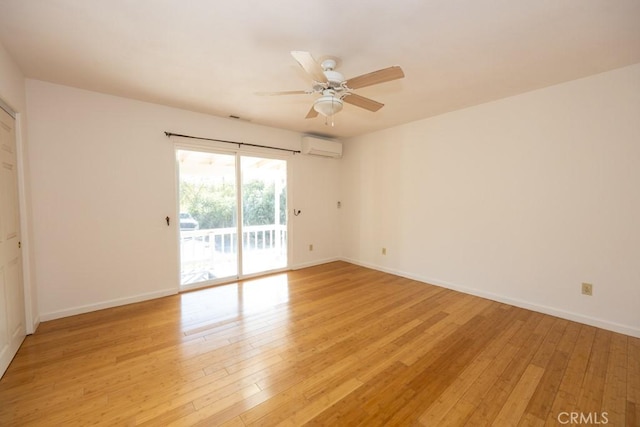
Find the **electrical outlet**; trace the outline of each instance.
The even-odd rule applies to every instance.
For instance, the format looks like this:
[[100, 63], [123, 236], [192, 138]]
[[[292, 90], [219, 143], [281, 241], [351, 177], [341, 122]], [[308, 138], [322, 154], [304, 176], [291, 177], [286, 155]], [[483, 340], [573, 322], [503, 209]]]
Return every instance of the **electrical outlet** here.
[[582, 293], [583, 295], [592, 296], [593, 294], [593, 285], [589, 283], [582, 283]]
[[313, 251], [313, 244], [309, 244], [309, 251]]
[[337, 201], [337, 208], [341, 208], [341, 201]]
[[383, 247], [382, 250], [382, 255], [386, 255], [387, 250], [385, 250], [387, 249]]

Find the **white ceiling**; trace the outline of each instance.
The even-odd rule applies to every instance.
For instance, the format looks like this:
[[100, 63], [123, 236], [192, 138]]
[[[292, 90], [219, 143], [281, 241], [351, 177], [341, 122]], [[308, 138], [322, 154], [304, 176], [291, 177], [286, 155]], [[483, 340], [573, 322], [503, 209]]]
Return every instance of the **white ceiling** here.
[[[328, 0], [224, 1], [207, 0], [0, 0], [0, 41], [27, 77], [225, 117], [233, 114], [251, 122], [281, 128], [336, 137], [353, 136], [640, 62], [640, 0], [374, 0], [360, 1]], [[309, 89], [312, 84], [290, 54], [291, 49], [310, 51], [317, 60], [327, 56], [338, 57], [338, 71], [348, 78], [393, 65], [401, 65], [406, 75], [404, 79], [359, 89], [357, 93], [386, 104], [376, 114], [347, 104], [335, 118], [335, 127], [325, 125], [324, 118], [304, 119], [315, 95], [260, 97], [254, 92]]]

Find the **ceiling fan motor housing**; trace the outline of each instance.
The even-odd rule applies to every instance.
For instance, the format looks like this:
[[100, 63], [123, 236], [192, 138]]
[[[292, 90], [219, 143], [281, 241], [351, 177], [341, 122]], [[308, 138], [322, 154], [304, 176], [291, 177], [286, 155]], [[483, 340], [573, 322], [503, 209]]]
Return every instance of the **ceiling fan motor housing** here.
[[335, 59], [325, 59], [321, 64], [323, 72], [327, 79], [328, 83], [328, 87], [334, 89], [341, 87], [343, 82], [345, 81], [344, 77], [340, 72], [335, 71], [336, 63]]
[[340, 87], [344, 81], [344, 78], [342, 74], [336, 71], [332, 70], [325, 70], [324, 73], [328, 81], [329, 87], [334, 88]]

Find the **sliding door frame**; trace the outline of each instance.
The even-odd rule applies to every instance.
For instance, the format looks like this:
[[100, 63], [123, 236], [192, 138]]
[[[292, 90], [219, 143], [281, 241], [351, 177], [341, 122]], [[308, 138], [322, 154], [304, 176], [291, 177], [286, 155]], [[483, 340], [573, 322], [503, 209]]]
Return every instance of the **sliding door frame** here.
[[[174, 221], [178, 261], [177, 284], [179, 292], [184, 292], [243, 280], [261, 276], [291, 270], [291, 250], [292, 246], [291, 231], [291, 219], [288, 214], [292, 212], [290, 179], [292, 168], [291, 158], [293, 154], [274, 154], [271, 150], [261, 149], [249, 149], [241, 148], [235, 149], [223, 148], [209, 144], [193, 142], [186, 143], [176, 142], [174, 146], [175, 168], [175, 181], [176, 209], [174, 213]], [[237, 254], [237, 271], [235, 276], [209, 280], [185, 285], [181, 285], [182, 266], [181, 262], [179, 218], [180, 208], [180, 166], [176, 156], [179, 150], [202, 152], [225, 155], [235, 155], [236, 209]], [[286, 161], [286, 167], [287, 229], [287, 259], [285, 267], [249, 274], [243, 274], [243, 242], [242, 233], [243, 229], [242, 200], [242, 181], [241, 156], [256, 157]]]

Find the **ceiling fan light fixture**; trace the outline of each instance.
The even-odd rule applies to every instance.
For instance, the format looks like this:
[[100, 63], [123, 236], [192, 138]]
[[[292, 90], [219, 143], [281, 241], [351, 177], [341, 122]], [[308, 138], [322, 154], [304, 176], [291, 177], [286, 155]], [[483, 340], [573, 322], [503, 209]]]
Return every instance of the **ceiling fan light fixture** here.
[[323, 95], [317, 99], [314, 103], [313, 107], [315, 111], [322, 115], [326, 117], [330, 117], [336, 114], [342, 110], [343, 106], [343, 101], [339, 98], [333, 95]]

